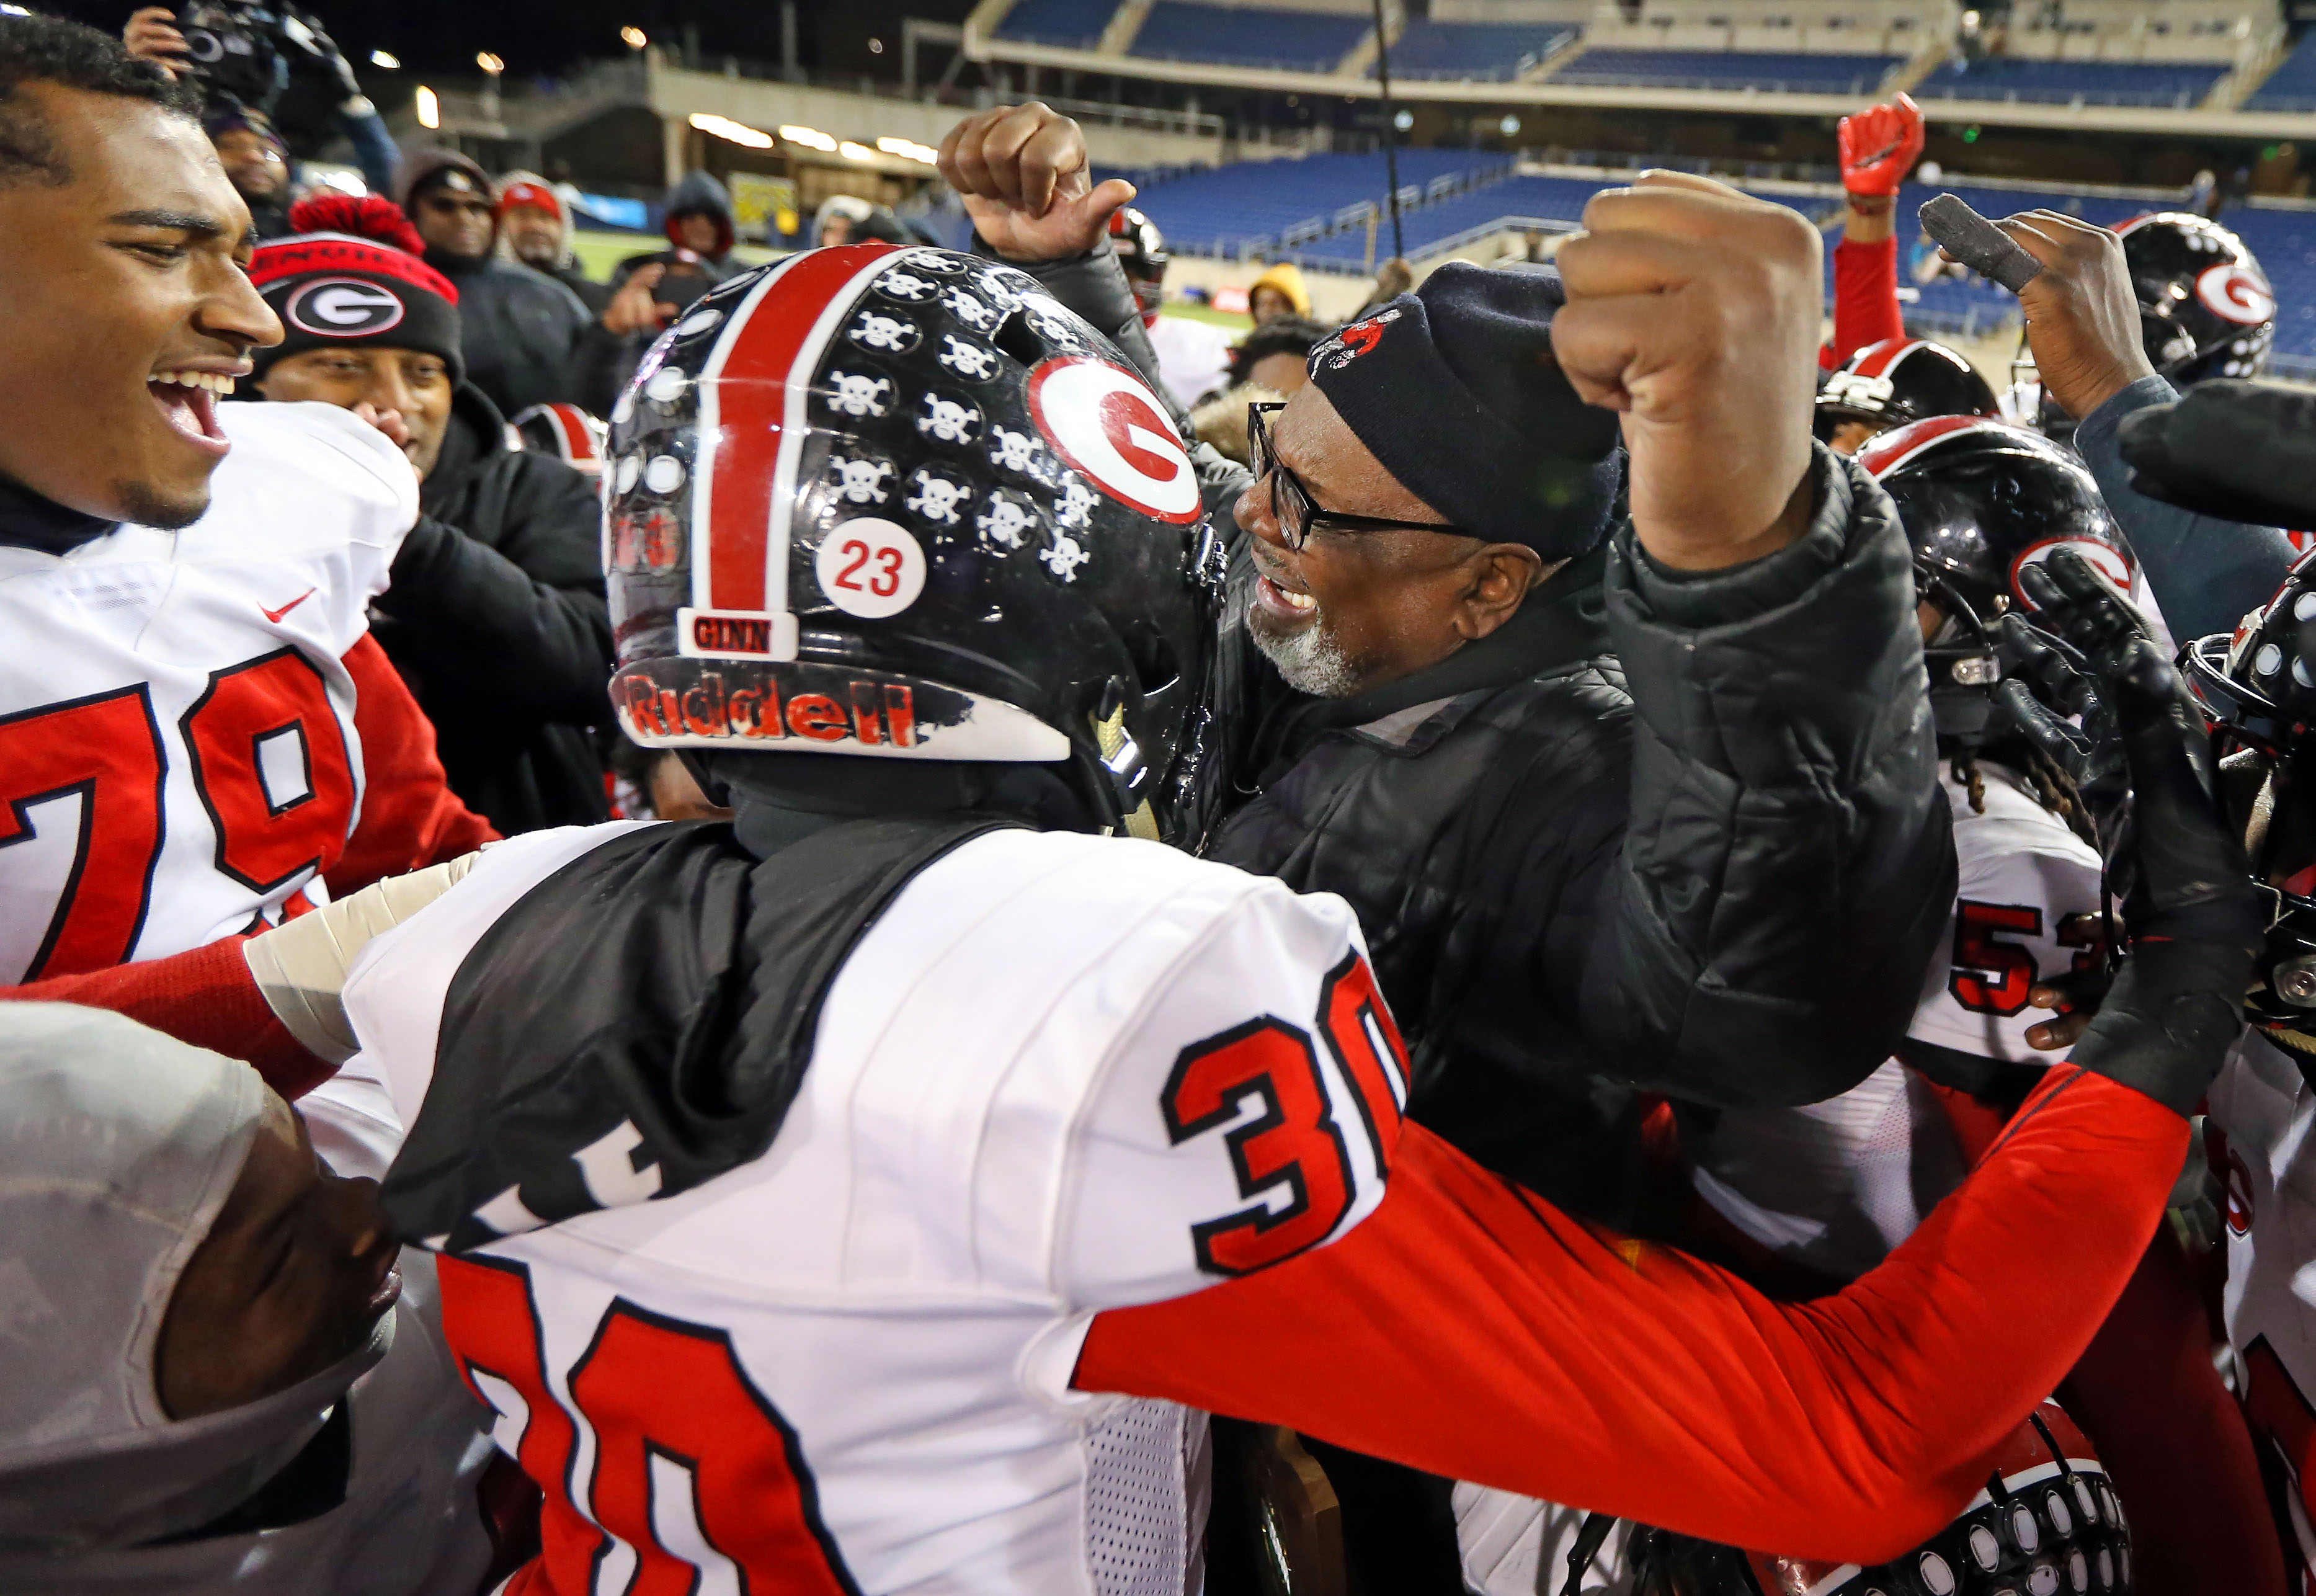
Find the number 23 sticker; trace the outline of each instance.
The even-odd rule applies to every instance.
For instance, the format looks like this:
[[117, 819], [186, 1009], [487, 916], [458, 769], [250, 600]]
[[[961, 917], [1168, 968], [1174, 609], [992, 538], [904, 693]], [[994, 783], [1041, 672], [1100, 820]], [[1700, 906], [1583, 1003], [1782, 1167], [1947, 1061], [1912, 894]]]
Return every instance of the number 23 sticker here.
[[926, 564], [922, 547], [911, 532], [890, 521], [863, 517], [837, 525], [823, 539], [815, 555], [815, 574], [820, 588], [832, 604], [849, 614], [871, 619], [888, 617], [906, 610], [919, 596], [925, 582]]

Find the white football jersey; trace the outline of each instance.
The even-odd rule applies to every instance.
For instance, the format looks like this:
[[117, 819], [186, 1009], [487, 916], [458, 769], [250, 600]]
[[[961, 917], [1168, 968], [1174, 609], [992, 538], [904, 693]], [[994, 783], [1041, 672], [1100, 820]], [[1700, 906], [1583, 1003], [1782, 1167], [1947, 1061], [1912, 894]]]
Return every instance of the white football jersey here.
[[2294, 1056], [2258, 1031], [2247, 1030], [2209, 1095], [2209, 1125], [2217, 1131], [2226, 1190], [2225, 1236], [2229, 1257], [2223, 1311], [2236, 1365], [2235, 1386], [2258, 1441], [2289, 1477], [2287, 1549], [2304, 1567], [2295, 1589], [2316, 1585], [2316, 1100]]
[[1231, 336], [1221, 327], [1192, 317], [1161, 314], [1145, 328], [1159, 363], [1161, 379], [1180, 405], [1189, 408], [1227, 380], [1231, 353]]
[[175, 954], [270, 920], [342, 849], [360, 810], [363, 780], [352, 682], [340, 659], [366, 632], [366, 611], [417, 511], [417, 484], [407, 461], [384, 435], [343, 410], [321, 405], [221, 404], [218, 417], [233, 447], [214, 475], [209, 511], [179, 532], [124, 525], [62, 557], [15, 546], [0, 552], [0, 985]]
[[[1893, 1060], [1846, 1093], [1804, 1108], [1725, 1110], [1697, 1147], [1697, 1185], [1715, 1208], [1758, 1243], [1836, 1278], [1852, 1279], [1876, 1265], [1960, 1180], [1963, 1171], [1946, 1119], [1928, 1087]], [[1958, 869], [1957, 900], [1909, 1032], [1913, 1039], [1977, 1057], [2035, 1065], [2056, 1061], [2027, 1045], [2025, 1031], [2053, 1014], [2028, 1007], [2027, 992], [2037, 980], [2064, 973], [2096, 951], [2062, 945], [2056, 938], [2065, 918], [2098, 910], [2101, 879], [2098, 856], [2031, 795], [2020, 776], [1981, 759], [1984, 811], [1973, 808], [1967, 787], [1945, 770], [1941, 784], [1950, 801]]]
[[[1076, 1354], [1094, 1313], [1180, 1296], [1335, 1239], [1380, 1201], [1383, 1153], [1404, 1099], [1404, 1071], [1348, 905], [1142, 842], [1004, 830], [969, 840], [918, 873], [861, 937], [826, 993], [802, 1090], [766, 1154], [683, 1193], [589, 1213], [441, 1261], [451, 1345], [498, 1415], [499, 1444], [549, 1487], [543, 1559], [514, 1588], [566, 1595], [634, 1588], [1172, 1596], [1199, 1588], [1203, 1418], [1170, 1404], [1072, 1392]], [[462, 884], [362, 952], [345, 994], [356, 1031], [406, 1120], [423, 1102], [449, 985], [478, 939], [536, 883], [629, 825], [522, 836], [491, 850]]]

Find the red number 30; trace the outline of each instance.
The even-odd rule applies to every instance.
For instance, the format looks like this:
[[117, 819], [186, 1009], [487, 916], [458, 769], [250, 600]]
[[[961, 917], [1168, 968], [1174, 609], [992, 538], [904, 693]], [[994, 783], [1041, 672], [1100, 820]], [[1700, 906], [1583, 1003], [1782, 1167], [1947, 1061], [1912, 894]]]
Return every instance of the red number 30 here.
[[[1262, 1111], [1227, 1133], [1225, 1141], [1245, 1208], [1190, 1227], [1200, 1268], [1225, 1277], [1247, 1274], [1288, 1259], [1326, 1240], [1350, 1209], [1357, 1196], [1355, 1173], [1312, 1038], [1300, 1028], [1267, 1015], [1192, 1045], [1180, 1055], [1161, 1097], [1171, 1143], [1178, 1146], [1231, 1121], [1252, 1097]], [[1395, 1144], [1407, 1073], [1403, 1046], [1364, 961], [1352, 955], [1329, 973], [1321, 1003], [1327, 1045], [1349, 1083], [1380, 1175]], [[1270, 1199], [1281, 1192], [1287, 1200], [1275, 1208]]]

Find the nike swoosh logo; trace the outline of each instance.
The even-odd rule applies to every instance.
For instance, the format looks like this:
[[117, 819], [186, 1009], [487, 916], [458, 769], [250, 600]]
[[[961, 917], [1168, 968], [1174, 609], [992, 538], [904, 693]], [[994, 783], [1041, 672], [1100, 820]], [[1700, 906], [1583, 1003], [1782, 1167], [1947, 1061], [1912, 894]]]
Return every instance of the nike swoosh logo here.
[[307, 591], [278, 609], [266, 609], [261, 605], [261, 611], [270, 622], [279, 623], [286, 614], [318, 590], [310, 586]]

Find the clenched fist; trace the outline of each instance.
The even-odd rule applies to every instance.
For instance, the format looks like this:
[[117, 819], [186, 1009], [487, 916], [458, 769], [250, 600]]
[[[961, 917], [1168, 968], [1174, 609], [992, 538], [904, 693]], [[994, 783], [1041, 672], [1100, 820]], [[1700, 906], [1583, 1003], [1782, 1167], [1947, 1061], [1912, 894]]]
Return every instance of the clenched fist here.
[[1620, 412], [1631, 467], [1631, 507], [1636, 535], [1653, 557], [1674, 568], [1715, 569], [1767, 555], [1801, 535], [1813, 513], [1811, 423], [1822, 308], [1822, 243], [1816, 228], [1796, 213], [1704, 178], [1652, 171], [1627, 189], [1603, 191], [1585, 209], [1585, 232], [1569, 238], [1557, 256], [1568, 299], [1552, 325], [1557, 361], [1586, 402]]
[[1078, 124], [1040, 103], [999, 107], [968, 117], [944, 138], [937, 163], [941, 177], [960, 195], [981, 238], [1002, 258], [1023, 263], [1066, 259], [1087, 253], [1099, 243], [1112, 214], [1135, 196], [1135, 185], [1118, 178], [1093, 186], [1085, 143]]
[[1894, 196], [1925, 147], [1925, 124], [1921, 111], [1907, 94], [1900, 94], [1892, 104], [1878, 104], [1839, 121], [1838, 131], [1843, 189], [1853, 197], [1888, 199]]

